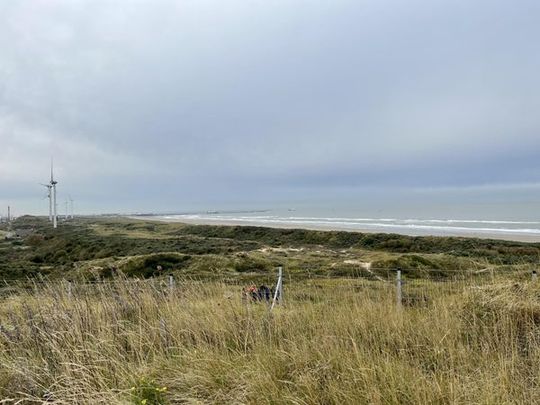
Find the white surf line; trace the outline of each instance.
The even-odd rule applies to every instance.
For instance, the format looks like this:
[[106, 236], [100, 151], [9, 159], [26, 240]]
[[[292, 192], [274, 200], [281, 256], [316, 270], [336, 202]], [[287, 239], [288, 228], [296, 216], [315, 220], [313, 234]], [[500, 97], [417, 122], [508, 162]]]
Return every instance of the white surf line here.
[[481, 233], [524, 234], [536, 235], [540, 234], [540, 229], [528, 228], [504, 228], [482, 227], [445, 226], [410, 224], [397, 224], [383, 223], [361, 222], [337, 221], [330, 222], [307, 220], [295, 221], [278, 218], [274, 219], [255, 219], [251, 217], [234, 217], [224, 218], [208, 217], [188, 218], [186, 215], [185, 219], [211, 221], [218, 222], [225, 221], [245, 223], [247, 222], [265, 224], [300, 225], [306, 224], [310, 225], [327, 226], [333, 225], [347, 227], [353, 229], [358, 225], [358, 229], [362, 229], [362, 227], [379, 228], [428, 230], [443, 232], [452, 232]]

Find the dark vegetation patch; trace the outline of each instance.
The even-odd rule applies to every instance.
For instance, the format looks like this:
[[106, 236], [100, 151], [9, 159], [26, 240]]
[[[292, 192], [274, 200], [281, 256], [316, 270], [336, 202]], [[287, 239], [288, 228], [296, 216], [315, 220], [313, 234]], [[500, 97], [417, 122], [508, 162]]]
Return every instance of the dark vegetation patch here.
[[495, 264], [537, 263], [540, 258], [540, 243], [531, 243], [455, 237], [431, 237], [427, 236], [417, 237], [393, 234], [365, 234], [353, 232], [335, 231], [321, 231], [297, 229], [285, 229], [241, 226], [188, 225], [175, 232], [176, 236], [186, 234], [214, 238], [225, 238], [240, 241], [255, 241], [272, 246], [288, 246], [295, 247], [319, 245], [331, 248], [361, 248], [370, 250], [397, 253], [435, 254], [443, 253], [457, 257], [484, 258]]
[[120, 269], [124, 275], [130, 277], [149, 278], [155, 276], [161, 276], [165, 274], [187, 268], [190, 264], [191, 256], [174, 253], [159, 253], [146, 256], [132, 258]]
[[[260, 243], [248, 241], [237, 241], [221, 238], [202, 238], [196, 235], [183, 235], [167, 238], [131, 238], [120, 233], [125, 228], [141, 229], [140, 223], [124, 223], [120, 222], [118, 232], [103, 236], [91, 228], [92, 221], [80, 220], [61, 225], [56, 230], [52, 229], [46, 220], [33, 217], [22, 217], [15, 222], [14, 227], [32, 228], [33, 232], [23, 240], [0, 241], [0, 278], [11, 279], [37, 276], [37, 274], [51, 275], [51, 271], [43, 267], [51, 267], [60, 274], [73, 268], [74, 263], [92, 260], [127, 256], [150, 255], [173, 252], [187, 255], [226, 254], [242, 251], [250, 251], [261, 247]], [[146, 231], [156, 232], [160, 224], [143, 224]], [[130, 269], [136, 274], [147, 274], [152, 258], [145, 270]], [[164, 259], [165, 266], [171, 263]]]
[[240, 254], [235, 258], [234, 263], [234, 270], [241, 273], [252, 272], [260, 272], [265, 273], [270, 271], [277, 266], [272, 263], [272, 262], [266, 259], [254, 257], [250, 256], [246, 254]]
[[[11, 279], [34, 277], [38, 275], [63, 277], [82, 263], [99, 259], [110, 260], [112, 264], [119, 258], [134, 256], [121, 270], [128, 276], [147, 277], [156, 275], [157, 265], [168, 271], [180, 272], [195, 277], [211, 277], [219, 275], [248, 277], [272, 274], [278, 264], [285, 264], [291, 273], [304, 277], [320, 276], [339, 277], [370, 276], [370, 273], [356, 265], [343, 264], [340, 251], [368, 251], [393, 253], [385, 259], [372, 263], [374, 273], [401, 268], [408, 277], [422, 276], [428, 270], [432, 274], [444, 276], [447, 269], [454, 269], [461, 263], [471, 263], [476, 260], [495, 265], [536, 264], [540, 257], [540, 244], [447, 237], [413, 237], [391, 234], [367, 234], [348, 232], [230, 226], [190, 225], [148, 222], [118, 218], [88, 218], [67, 222], [54, 231], [44, 218], [22, 217], [14, 222], [13, 229], [24, 230], [25, 238], [10, 240], [0, 240], [0, 278]], [[301, 252], [278, 251], [263, 255], [259, 250], [264, 247], [306, 248]], [[105, 277], [113, 275], [113, 264], [104, 266], [99, 276]], [[0, 224], [0, 229], [6, 229], [6, 224]]]

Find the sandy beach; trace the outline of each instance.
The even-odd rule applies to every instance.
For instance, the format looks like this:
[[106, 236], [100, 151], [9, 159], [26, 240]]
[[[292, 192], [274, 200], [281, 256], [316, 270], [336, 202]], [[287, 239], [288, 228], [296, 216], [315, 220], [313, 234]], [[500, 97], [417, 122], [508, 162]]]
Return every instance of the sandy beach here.
[[289, 229], [301, 229], [331, 231], [341, 231], [367, 233], [373, 233], [398, 234], [412, 236], [460, 237], [501, 240], [534, 243], [540, 243], [540, 235], [532, 234], [522, 234], [495, 232], [476, 231], [473, 229], [464, 231], [462, 230], [449, 230], [447, 227], [444, 231], [419, 229], [401, 229], [397, 226], [391, 229], [377, 228], [378, 229], [357, 227], [353, 229], [346, 226], [341, 226], [334, 224], [311, 224], [288, 222], [283, 222], [263, 223], [256, 220], [243, 220], [198, 218], [151, 216], [137, 217], [130, 217], [135, 219], [156, 220], [166, 222], [183, 223], [197, 225], [249, 226]]

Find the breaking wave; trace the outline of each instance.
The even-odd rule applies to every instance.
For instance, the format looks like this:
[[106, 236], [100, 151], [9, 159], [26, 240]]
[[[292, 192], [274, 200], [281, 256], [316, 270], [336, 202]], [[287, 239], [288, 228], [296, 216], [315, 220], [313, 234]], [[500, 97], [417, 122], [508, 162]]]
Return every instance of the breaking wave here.
[[188, 215], [177, 215], [163, 216], [162, 219], [173, 220], [189, 220], [222, 223], [256, 224], [265, 225], [301, 226], [328, 228], [358, 230], [380, 230], [401, 232], [414, 231], [431, 232], [439, 234], [468, 233], [511, 234], [519, 234], [540, 235], [540, 221], [487, 220], [477, 219], [414, 219], [380, 218], [356, 218], [334, 217], [292, 216], [260, 215], [193, 214]]

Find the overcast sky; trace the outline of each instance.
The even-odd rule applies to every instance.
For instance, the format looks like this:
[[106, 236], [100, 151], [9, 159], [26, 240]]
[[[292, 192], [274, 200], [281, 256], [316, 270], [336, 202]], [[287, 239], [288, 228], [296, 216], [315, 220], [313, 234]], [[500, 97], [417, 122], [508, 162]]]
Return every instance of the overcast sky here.
[[243, 208], [289, 204], [305, 199], [328, 201], [389, 193], [399, 189], [401, 194], [421, 190], [479, 194], [518, 195], [529, 202], [540, 196], [540, 3], [536, 0], [402, 0], [279, 0], [180, 0], [176, 1], [82, 0], [4, 0], [0, 4], [0, 205], [12, 204], [17, 212], [46, 213], [45, 189], [37, 183], [48, 181], [49, 159], [54, 154], [61, 200], [69, 193], [83, 212]]

